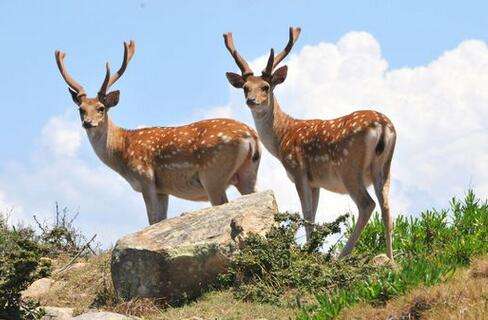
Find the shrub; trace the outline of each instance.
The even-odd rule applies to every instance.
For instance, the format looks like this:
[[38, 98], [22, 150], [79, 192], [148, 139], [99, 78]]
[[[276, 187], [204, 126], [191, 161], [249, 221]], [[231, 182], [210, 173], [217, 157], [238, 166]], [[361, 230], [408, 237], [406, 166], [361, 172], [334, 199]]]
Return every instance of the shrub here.
[[[60, 255], [64, 255], [72, 257], [76, 255], [81, 251], [87, 240], [80, 230], [75, 227], [74, 223], [78, 216], [78, 213], [72, 214], [67, 207], [60, 208], [59, 204], [55, 202], [55, 213], [53, 221], [39, 221], [34, 215], [34, 219], [37, 225], [39, 234], [38, 238], [38, 242], [44, 246], [48, 256], [51, 257], [56, 257]], [[83, 251], [82, 254], [87, 255], [90, 251]]]
[[[488, 252], [488, 204], [476, 198], [473, 191], [469, 191], [463, 202], [452, 198], [450, 210], [433, 210], [424, 212], [418, 217], [409, 217], [399, 216], [395, 221], [393, 246], [398, 267], [396, 270], [384, 269], [370, 273], [366, 279], [352, 284], [347, 288], [337, 288], [333, 291], [317, 295], [318, 305], [304, 307], [300, 319], [332, 319], [344, 308], [358, 302], [366, 302], [374, 304], [384, 304], [387, 300], [404, 293], [410, 289], [421, 284], [429, 286], [440, 283], [451, 276], [457, 267], [467, 265], [474, 257]], [[364, 230], [355, 249], [355, 254], [366, 255], [373, 255], [384, 251], [384, 227], [380, 217], [377, 213]], [[354, 226], [354, 220], [351, 220], [346, 233], [350, 233]]]
[[43, 248], [37, 241], [34, 231], [30, 228], [16, 227], [9, 227], [5, 217], [0, 214], [0, 318], [5, 319], [29, 319], [38, 316], [32, 304], [23, 303], [20, 298], [20, 292], [25, 289], [33, 281], [39, 278], [47, 276], [50, 271], [50, 265], [49, 260], [41, 258], [46, 253]]
[[[314, 223], [314, 230], [308, 243], [300, 246], [295, 240], [295, 236], [298, 229], [308, 223], [296, 214], [285, 213], [274, 216], [277, 223], [265, 236], [254, 234], [249, 235], [241, 245], [241, 249], [231, 263], [227, 274], [221, 276], [221, 281], [224, 285], [232, 287], [236, 296], [240, 299], [277, 304], [301, 304], [302, 300], [320, 292], [325, 293], [337, 287], [347, 286], [352, 282], [360, 281], [364, 275], [370, 273], [375, 267], [371, 266], [366, 259], [360, 256], [351, 257], [348, 259], [332, 262], [330, 253], [324, 253], [319, 250], [328, 236], [339, 233], [341, 224], [346, 220], [347, 216], [341, 216], [335, 222], [319, 225]], [[288, 299], [282, 297], [287, 295]]]

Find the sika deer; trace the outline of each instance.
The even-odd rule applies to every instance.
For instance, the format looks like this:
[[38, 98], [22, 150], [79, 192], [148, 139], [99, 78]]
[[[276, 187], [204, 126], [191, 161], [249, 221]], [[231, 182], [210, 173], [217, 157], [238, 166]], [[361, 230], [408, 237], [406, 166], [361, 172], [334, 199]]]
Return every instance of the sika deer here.
[[83, 87], [68, 74], [64, 64], [65, 53], [56, 50], [55, 55], [57, 64], [62, 76], [68, 85], [73, 100], [79, 108], [81, 120], [92, 146], [99, 159], [126, 179], [134, 190], [142, 193], [150, 225], [167, 218], [168, 195], [195, 201], [210, 201], [212, 205], [219, 205], [227, 202], [226, 189], [233, 184], [243, 195], [255, 192], [256, 177], [260, 159], [260, 149], [256, 132], [244, 124], [230, 119], [219, 119], [205, 120], [178, 127], [158, 127], [130, 130], [120, 128], [111, 121], [108, 115], [108, 110], [118, 104], [120, 94], [118, 90], [107, 93], [108, 89], [121, 77], [135, 52], [135, 42], [124, 43], [124, 57], [122, 65], [116, 74], [111, 76], [108, 62], [106, 66], [106, 76], [100, 90], [95, 98], [88, 98]]
[[[320, 187], [338, 193], [349, 194], [359, 209], [359, 216], [354, 230], [341, 254], [343, 257], [351, 252], [374, 209], [375, 203], [366, 189], [372, 183], [381, 208], [383, 220], [386, 227], [386, 244], [388, 257], [393, 260], [392, 243], [392, 219], [389, 207], [390, 167], [396, 140], [396, 133], [393, 125], [389, 119], [379, 112], [369, 110], [359, 111], [333, 120], [301, 120], [295, 119], [283, 112], [273, 93], [274, 88], [285, 81], [287, 74], [287, 66], [283, 66], [272, 72], [290, 52], [300, 33], [300, 28], [290, 28], [289, 41], [284, 50], [275, 57], [272, 49], [265, 69], [260, 76], [255, 76], [247, 63], [235, 49], [231, 32], [224, 34], [225, 45], [241, 71], [241, 75], [233, 73], [226, 73], [227, 78], [231, 85], [237, 88], [243, 88], [246, 102], [252, 113], [259, 136], [267, 150], [281, 161], [289, 177], [295, 184], [300, 200], [304, 218], [310, 222], [314, 222], [318, 204]], [[311, 226], [306, 228], [307, 240], [310, 236]]]

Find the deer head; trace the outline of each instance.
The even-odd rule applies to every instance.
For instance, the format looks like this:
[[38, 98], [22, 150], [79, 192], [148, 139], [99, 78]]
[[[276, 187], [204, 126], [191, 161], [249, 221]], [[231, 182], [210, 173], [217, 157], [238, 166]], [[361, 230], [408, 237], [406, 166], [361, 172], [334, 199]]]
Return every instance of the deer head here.
[[96, 97], [94, 98], [88, 98], [84, 88], [70, 76], [64, 64], [65, 53], [58, 50], [55, 53], [57, 65], [62, 76], [68, 85], [68, 89], [75, 104], [79, 107], [80, 117], [84, 128], [88, 129], [96, 127], [106, 122], [108, 109], [117, 105], [119, 100], [120, 91], [118, 90], [107, 93], [107, 90], [122, 76], [135, 52], [135, 44], [133, 40], [128, 43], [124, 41], [124, 58], [121, 66], [117, 72], [113, 75], [110, 74], [110, 68], [108, 62], [106, 65], [106, 73], [104, 81]]
[[260, 76], [255, 76], [248, 64], [235, 48], [233, 41], [232, 33], [223, 34], [226, 47], [234, 59], [241, 71], [241, 75], [230, 72], [226, 73], [226, 77], [232, 86], [243, 89], [247, 105], [253, 110], [259, 111], [269, 106], [272, 96], [274, 88], [285, 81], [287, 74], [287, 65], [283, 66], [273, 71], [282, 60], [288, 55], [299, 36], [301, 29], [290, 27], [289, 32], [289, 40], [285, 48], [275, 57], [273, 48], [271, 49], [266, 67], [262, 72]]

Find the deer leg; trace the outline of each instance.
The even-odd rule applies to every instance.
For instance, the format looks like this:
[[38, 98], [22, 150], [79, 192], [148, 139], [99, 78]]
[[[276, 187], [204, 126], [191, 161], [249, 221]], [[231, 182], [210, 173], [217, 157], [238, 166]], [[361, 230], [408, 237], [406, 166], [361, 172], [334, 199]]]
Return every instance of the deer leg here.
[[200, 180], [208, 196], [209, 200], [213, 206], [221, 205], [228, 202], [228, 199], [226, 195], [227, 182], [229, 179], [210, 173], [200, 173]]
[[165, 194], [161, 194], [159, 193], [157, 194], [158, 200], [158, 205], [159, 221], [165, 220], [167, 217], [168, 205], [169, 199], [169, 195]]
[[250, 158], [239, 168], [235, 175], [236, 179], [235, 186], [239, 192], [243, 195], [252, 193], [256, 192], [256, 187], [257, 173], [259, 166], [259, 159], [255, 160]]
[[359, 212], [357, 221], [355, 227], [339, 257], [343, 257], [350, 254], [360, 236], [363, 229], [367, 223], [374, 209], [375, 204], [364, 185], [362, 178], [357, 177], [356, 179], [352, 181], [345, 178], [345, 184], [349, 194], [357, 206]]
[[393, 227], [393, 222], [392, 217], [390, 213], [389, 200], [389, 195], [390, 179], [389, 166], [383, 170], [382, 168], [378, 170], [373, 170], [374, 185], [374, 189], [381, 209], [382, 217], [383, 222], [385, 226], [385, 232], [386, 248], [387, 256], [393, 261], [392, 237]]
[[[308, 181], [305, 176], [303, 177], [297, 177], [294, 179], [296, 188], [300, 199], [303, 216], [306, 221], [313, 223], [315, 218], [315, 214], [314, 207], [317, 207], [314, 204], [314, 193], [313, 189]], [[313, 229], [312, 226], [306, 225], [305, 228], [307, 241], [310, 239], [311, 233]], [[314, 192], [316, 193], [316, 200], [318, 204], [318, 192]]]
[[315, 221], [315, 217], [317, 212], [319, 199], [320, 195], [320, 188], [312, 188], [312, 193], [313, 215], [313, 221]]
[[161, 221], [162, 220], [166, 219], [167, 215], [168, 201], [168, 195], [164, 194], [158, 194], [155, 186], [149, 186], [142, 191], [144, 202], [145, 200], [146, 209], [148, 217], [149, 223], [151, 225]]

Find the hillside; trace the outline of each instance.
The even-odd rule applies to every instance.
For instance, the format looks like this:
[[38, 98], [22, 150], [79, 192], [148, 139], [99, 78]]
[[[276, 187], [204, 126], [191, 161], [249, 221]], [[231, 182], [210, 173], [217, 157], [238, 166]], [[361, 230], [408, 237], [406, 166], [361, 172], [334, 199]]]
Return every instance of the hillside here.
[[[335, 261], [334, 256], [343, 244], [341, 240], [326, 253], [319, 249], [327, 237], [340, 231], [340, 226], [346, 223], [346, 237], [355, 222], [343, 216], [334, 222], [316, 226], [313, 241], [307, 245], [298, 245], [295, 241], [295, 232], [306, 223], [295, 214], [280, 214], [275, 217], [281, 223], [263, 236], [249, 236], [231, 264], [228, 273], [220, 277], [218, 285], [198, 299], [179, 306], [170, 306], [153, 299], [121, 301], [116, 298], [110, 276], [110, 251], [92, 253], [88, 250], [79, 255], [83, 242], [76, 229], [64, 222], [53, 227], [44, 226], [40, 236], [26, 229], [11, 229], [3, 222], [0, 240], [10, 245], [10, 251], [2, 251], [2, 269], [7, 271], [11, 259], [21, 259], [23, 255], [11, 255], [18, 250], [35, 253], [28, 256], [31, 268], [25, 278], [20, 278], [18, 273], [1, 273], [0, 289], [6, 292], [7, 283], [12, 297], [36, 278], [48, 276], [54, 282], [49, 290], [37, 299], [41, 306], [72, 307], [75, 315], [91, 309], [106, 310], [149, 319], [481, 319], [487, 308], [488, 268], [488, 203], [479, 199], [470, 190], [463, 201], [452, 199], [449, 210], [429, 210], [415, 217], [399, 216], [395, 222], [393, 245], [396, 259], [394, 264], [380, 258], [384, 244], [382, 219], [376, 214], [365, 229], [353, 256]], [[25, 312], [27, 320], [41, 317], [33, 312]], [[21, 302], [21, 310], [32, 308]], [[19, 301], [12, 298], [8, 303]], [[74, 238], [78, 241], [65, 241]], [[14, 244], [20, 248], [14, 250]]]

